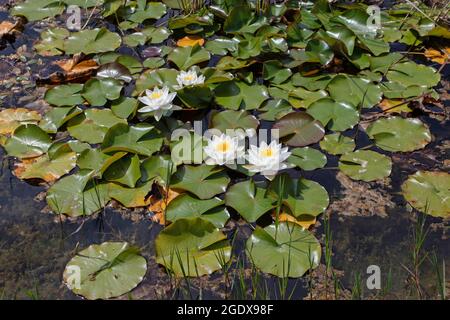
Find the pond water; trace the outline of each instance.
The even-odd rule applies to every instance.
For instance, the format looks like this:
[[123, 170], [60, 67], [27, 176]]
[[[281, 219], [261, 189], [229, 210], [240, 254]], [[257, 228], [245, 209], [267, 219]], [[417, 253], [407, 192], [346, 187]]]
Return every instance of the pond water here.
[[[141, 284], [122, 299], [164, 299], [191, 298], [214, 299], [243, 297], [239, 287], [239, 272], [244, 270], [247, 286], [251, 283], [251, 270], [247, 264], [241, 271], [235, 264], [230, 282], [234, 288], [228, 289], [221, 272], [186, 283], [176, 284], [155, 261], [154, 239], [162, 228], [159, 224], [153, 223], [144, 211], [122, 210], [109, 206], [101, 213], [74, 221], [63, 219], [48, 212], [42, 195], [46, 188], [21, 181], [11, 174], [13, 160], [4, 157], [4, 151], [0, 149], [0, 161], [2, 165], [0, 177], [0, 299], [80, 299], [62, 284], [62, 274], [65, 266], [75, 252], [92, 244], [107, 241], [126, 241], [140, 247], [148, 265], [146, 277]], [[337, 165], [337, 157], [328, 157], [327, 169], [305, 173], [304, 177], [318, 182], [326, 188], [330, 196], [331, 204], [327, 211], [330, 217], [332, 237], [333, 267], [339, 279], [343, 298], [364, 298], [380, 297], [380, 291], [366, 288], [367, 268], [371, 265], [380, 266], [384, 297], [398, 299], [418, 298], [408, 270], [412, 269], [412, 249], [414, 245], [414, 231], [417, 226], [417, 213], [410, 209], [399, 192], [401, 183], [411, 174], [418, 170], [446, 170], [440, 166], [448, 156], [450, 133], [448, 123], [441, 123], [427, 116], [421, 116], [422, 120], [429, 125], [435, 140], [424, 149], [407, 155], [393, 154], [393, 173], [388, 181], [366, 184], [350, 180], [334, 169]], [[425, 228], [428, 232], [423, 249], [426, 253], [436, 252], [440, 268], [444, 259], [447, 275], [450, 270], [450, 248], [448, 238], [448, 223], [432, 217], [426, 217]], [[293, 299], [322, 298], [327, 295], [323, 289], [323, 273], [319, 270], [299, 280], [289, 280], [287, 285]], [[424, 298], [437, 298], [438, 282], [434, 265], [427, 258], [420, 270], [420, 283], [423, 288]], [[37, 90], [33, 84], [28, 88], [11, 93], [7, 87], [0, 87], [3, 109], [34, 102], [26, 99], [28, 90]], [[23, 37], [0, 49], [0, 56], [12, 55], [18, 47], [29, 44], [38, 37], [38, 25], [33, 28], [27, 26]], [[245, 241], [252, 231], [243, 223], [232, 221], [224, 231], [232, 238], [232, 224], [238, 225], [234, 250], [237, 256], [243, 251]], [[280, 280], [262, 275], [270, 293], [264, 297], [280, 298], [279, 292]], [[5, 71], [0, 78], [13, 77], [10, 61], [0, 61], [0, 70]], [[318, 239], [323, 238], [324, 229], [322, 217], [313, 231]], [[359, 134], [356, 142], [359, 148], [371, 144], [366, 135]], [[26, 72], [19, 70], [14, 76], [30, 76]], [[9, 16], [6, 11], [0, 12], [0, 21]], [[448, 78], [449, 66], [443, 70], [443, 75]], [[30, 72], [34, 74], [36, 67], [30, 64]], [[298, 171], [291, 171], [292, 175], [298, 175]], [[312, 290], [308, 287], [311, 279]]]

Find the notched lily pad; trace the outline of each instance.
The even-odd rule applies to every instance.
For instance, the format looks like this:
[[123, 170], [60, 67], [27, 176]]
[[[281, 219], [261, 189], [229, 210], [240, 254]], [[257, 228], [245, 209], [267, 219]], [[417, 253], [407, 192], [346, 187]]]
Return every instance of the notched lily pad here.
[[304, 112], [301, 111], [288, 114], [279, 119], [271, 129], [279, 129], [279, 136], [288, 146], [302, 147], [319, 142], [323, 137], [326, 131], [320, 121], [316, 120], [310, 115]]
[[358, 150], [356, 151], [347, 153], [341, 156], [339, 163], [339, 167], [342, 172], [354, 180], [362, 180], [367, 182], [384, 178], [390, 176], [392, 165], [391, 159], [386, 156], [370, 150]]

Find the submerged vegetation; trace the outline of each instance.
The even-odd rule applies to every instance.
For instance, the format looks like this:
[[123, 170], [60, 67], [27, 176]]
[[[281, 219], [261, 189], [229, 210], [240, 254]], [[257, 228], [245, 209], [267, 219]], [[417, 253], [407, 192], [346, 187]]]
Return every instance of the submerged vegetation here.
[[[442, 87], [449, 87], [441, 75], [450, 58], [448, 4], [430, 6], [418, 2], [402, 1], [379, 12], [363, 3], [344, 3], [340, 1], [265, 1], [215, 0], [211, 1], [25, 0], [12, 5], [9, 18], [0, 23], [1, 46], [12, 45], [26, 25], [70, 16], [68, 6], [78, 6], [85, 21], [77, 27], [69, 24], [42, 29], [32, 48], [49, 69], [36, 75], [36, 84], [44, 89], [45, 109], [8, 108], [0, 109], [0, 144], [14, 161], [13, 174], [20, 179], [49, 186], [44, 197], [51, 213], [74, 221], [103, 212], [113, 202], [126, 209], [142, 208], [162, 227], [153, 244], [156, 263], [163, 267], [170, 279], [171, 298], [202, 298], [201, 277], [221, 272], [225, 298], [291, 299], [298, 283], [291, 278], [305, 278], [311, 299], [363, 299], [365, 280], [356, 271], [351, 291], [345, 289], [333, 264], [335, 231], [330, 228], [328, 208], [336, 198], [308, 172], [331, 176], [336, 172], [366, 188], [387, 182], [398, 168], [396, 157], [406, 158], [435, 141], [432, 132], [424, 119], [433, 119], [448, 129], [448, 109], [441, 97]], [[94, 244], [76, 251], [64, 270], [63, 281], [71, 291], [88, 299], [105, 299], [122, 296], [137, 287], [147, 273], [147, 261], [130, 240]], [[445, 265], [435, 252], [425, 255], [422, 248], [428, 234], [423, 222], [427, 216], [446, 221], [450, 218], [450, 175], [447, 170], [431, 170], [421, 166], [401, 182], [401, 194], [411, 210], [411, 219], [417, 216], [411, 265], [403, 265], [419, 298], [426, 298], [420, 280], [421, 264], [429, 262], [436, 271], [438, 297], [446, 299]], [[314, 292], [319, 277], [324, 277], [324, 294]], [[377, 298], [387, 296], [391, 283], [390, 276]], [[240, 239], [244, 226], [252, 232]], [[268, 135], [261, 134], [267, 129], [273, 129]]]

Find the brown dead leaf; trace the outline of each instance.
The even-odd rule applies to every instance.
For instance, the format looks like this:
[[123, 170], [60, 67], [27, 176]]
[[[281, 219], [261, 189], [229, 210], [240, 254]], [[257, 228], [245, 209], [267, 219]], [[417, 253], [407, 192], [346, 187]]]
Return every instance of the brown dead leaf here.
[[148, 208], [152, 213], [153, 211], [152, 221], [156, 222], [162, 225], [165, 225], [165, 215], [164, 217], [165, 210], [167, 206], [173, 199], [177, 197], [180, 193], [177, 192], [169, 188], [167, 196], [167, 199], [165, 196], [165, 192], [166, 191], [161, 188], [160, 192], [163, 197], [161, 198], [157, 198], [152, 195], [150, 199], [150, 205]]
[[53, 65], [57, 66], [59, 70], [52, 73], [48, 76], [39, 78], [38, 82], [42, 83], [51, 84], [55, 84], [75, 82], [84, 82], [90, 78], [99, 67], [96, 61], [92, 60], [83, 60], [84, 56], [80, 54], [73, 57], [74, 58], [60, 60], [53, 63]]
[[38, 112], [24, 108], [15, 108], [13, 109], [7, 109], [0, 111], [0, 135], [9, 135], [13, 133], [16, 128], [22, 124], [37, 124], [41, 118], [41, 116]]
[[15, 22], [8, 21], [6, 20], [1, 22], [0, 25], [0, 39], [4, 37], [10, 36], [14, 36], [17, 33], [21, 31], [23, 24], [23, 19], [19, 19]]
[[380, 107], [384, 112], [389, 113], [394, 113], [409, 112], [413, 111], [408, 107], [408, 103], [405, 103], [405, 100], [399, 99], [383, 99], [379, 104]]
[[[279, 217], [279, 221], [282, 222], [286, 222], [286, 221], [295, 223], [305, 229], [309, 229], [310, 227], [316, 223], [316, 217], [312, 216], [305, 216], [305, 218], [302, 218], [298, 219], [293, 216], [286, 213], [280, 213]], [[272, 215], [275, 220], [276, 215], [275, 211]]]
[[199, 36], [191, 35], [193, 36], [186, 36], [182, 38], [177, 41], [177, 46], [182, 47], [194, 46], [197, 44], [202, 47], [205, 42], [205, 40]]
[[437, 63], [442, 64], [446, 64], [450, 59], [450, 48], [444, 48], [439, 50], [431, 48], [425, 50], [424, 55], [430, 60]]

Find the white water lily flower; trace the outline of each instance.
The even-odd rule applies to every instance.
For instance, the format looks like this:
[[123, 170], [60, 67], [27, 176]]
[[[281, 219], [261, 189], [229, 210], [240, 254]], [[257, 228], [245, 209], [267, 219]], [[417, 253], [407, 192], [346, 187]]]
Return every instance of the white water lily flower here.
[[142, 112], [154, 112], [154, 116], [157, 121], [159, 121], [163, 115], [168, 115], [174, 110], [180, 109], [180, 107], [173, 105], [172, 102], [176, 95], [176, 93], [169, 93], [169, 88], [165, 86], [160, 90], [157, 86], [152, 90], [146, 90], [146, 95], [137, 99], [146, 105], [137, 111]]
[[189, 86], [203, 84], [206, 78], [202, 75], [198, 76], [196, 71], [192, 68], [188, 71], [181, 71], [178, 75], [176, 79], [178, 83], [177, 89], [180, 89], [186, 86]]
[[233, 137], [223, 134], [219, 136], [215, 135], [208, 141], [208, 145], [204, 148], [204, 152], [208, 157], [205, 161], [206, 164], [211, 165], [215, 165], [234, 164], [234, 160], [243, 156], [244, 154], [244, 146], [239, 146], [239, 137]]
[[265, 177], [271, 181], [278, 171], [281, 170], [292, 167], [292, 165], [284, 162], [291, 154], [287, 147], [283, 148], [281, 143], [279, 144], [274, 140], [268, 145], [265, 141], [261, 142], [260, 146], [251, 145], [246, 158], [248, 160], [249, 164], [245, 166], [250, 172], [258, 172], [265, 176]]

